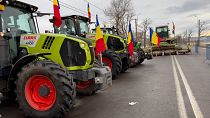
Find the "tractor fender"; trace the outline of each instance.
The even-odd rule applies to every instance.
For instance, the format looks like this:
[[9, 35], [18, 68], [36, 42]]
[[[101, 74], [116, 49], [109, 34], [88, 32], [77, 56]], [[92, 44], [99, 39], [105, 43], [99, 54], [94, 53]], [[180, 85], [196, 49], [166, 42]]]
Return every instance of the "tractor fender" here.
[[45, 58], [47, 58], [43, 56], [45, 55], [49, 55], [52, 53], [36, 53], [32, 54], [29, 54], [24, 56], [19, 59], [17, 60], [19, 61], [15, 61], [17, 62], [13, 65], [9, 75], [8, 82], [9, 85], [10, 81], [12, 81], [17, 77], [17, 73], [21, 70], [22, 67], [33, 61], [39, 57]]

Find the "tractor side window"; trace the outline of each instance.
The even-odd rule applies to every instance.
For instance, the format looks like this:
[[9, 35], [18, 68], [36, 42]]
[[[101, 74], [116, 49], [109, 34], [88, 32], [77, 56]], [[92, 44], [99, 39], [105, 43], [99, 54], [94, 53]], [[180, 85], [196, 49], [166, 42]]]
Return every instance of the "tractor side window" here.
[[12, 40], [9, 40], [10, 47], [10, 51], [12, 60], [14, 60], [17, 56], [20, 39], [21, 34], [30, 33], [36, 33], [35, 26], [34, 21], [33, 23], [33, 18], [31, 13], [24, 9], [7, 6], [5, 10], [1, 12], [0, 11], [2, 22], [2, 28], [3, 32], [6, 32], [9, 27], [10, 31], [11, 35], [12, 33]]
[[19, 28], [19, 29], [28, 33], [33, 33], [35, 31], [35, 27], [32, 27], [29, 25], [33, 23], [33, 19], [31, 18], [30, 17], [28, 14], [21, 14], [23, 15], [19, 15], [17, 19], [17, 25]]
[[123, 41], [122, 43], [120, 40], [120, 39], [115, 37], [109, 36], [107, 41], [107, 45], [108, 49], [110, 49], [116, 51], [120, 51], [124, 49]]

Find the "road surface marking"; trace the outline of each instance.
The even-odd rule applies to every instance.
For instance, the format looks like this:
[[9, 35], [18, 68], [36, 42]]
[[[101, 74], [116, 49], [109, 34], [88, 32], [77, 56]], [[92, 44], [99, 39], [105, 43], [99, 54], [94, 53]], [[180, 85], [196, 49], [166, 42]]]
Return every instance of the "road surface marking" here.
[[187, 93], [192, 107], [194, 113], [196, 118], [204, 118], [203, 115], [203, 113], [202, 113], [198, 104], [193, 94], [189, 84], [188, 83], [188, 82], [185, 75], [184, 74], [178, 61], [175, 56], [173, 56], [175, 60], [175, 62], [179, 71], [179, 72], [181, 76], [181, 78], [183, 82]]
[[185, 109], [184, 99], [183, 98], [181, 89], [180, 84], [178, 77], [178, 76], [174, 60], [172, 56], [171, 55], [173, 69], [175, 84], [176, 91], [177, 101], [179, 113], [180, 118], [188, 118], [187, 116], [186, 107]]

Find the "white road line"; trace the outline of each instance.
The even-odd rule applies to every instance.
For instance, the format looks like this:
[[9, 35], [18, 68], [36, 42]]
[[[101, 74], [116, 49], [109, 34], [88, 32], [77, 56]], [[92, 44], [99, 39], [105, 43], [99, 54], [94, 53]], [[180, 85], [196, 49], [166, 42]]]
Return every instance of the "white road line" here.
[[189, 84], [188, 83], [188, 82], [185, 75], [184, 74], [178, 61], [174, 55], [174, 57], [175, 61], [180, 74], [186, 90], [187, 94], [188, 94], [191, 105], [196, 118], [204, 118], [203, 115], [203, 113], [202, 113], [198, 104], [194, 96]]
[[185, 109], [184, 99], [183, 98], [181, 89], [180, 84], [178, 77], [178, 75], [176, 69], [174, 60], [172, 56], [171, 55], [173, 69], [175, 84], [176, 91], [177, 101], [179, 113], [180, 118], [188, 118], [187, 116], [186, 107]]

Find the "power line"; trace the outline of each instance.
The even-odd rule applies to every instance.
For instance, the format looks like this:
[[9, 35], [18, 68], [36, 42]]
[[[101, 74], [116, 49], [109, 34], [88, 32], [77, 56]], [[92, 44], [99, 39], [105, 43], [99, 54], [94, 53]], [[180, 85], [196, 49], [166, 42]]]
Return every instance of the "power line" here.
[[[71, 10], [72, 10], [85, 16], [87, 15], [87, 12], [73, 6], [61, 1], [62, 0], [59, 0], [60, 5], [59, 3], [59, 5]], [[104, 19], [106, 18], [98, 17], [99, 19], [105, 22], [108, 22]], [[52, 2], [54, 1], [52, 0], [48, 0]], [[95, 13], [94, 16], [96, 15]]]
[[61, 1], [58, 1], [61, 3], [66, 5], [70, 7], [78, 10], [86, 14], [87, 12], [73, 6]]
[[[105, 11], [92, 3], [90, 1], [89, 4], [100, 10], [104, 12]], [[88, 1], [87, 0], [87, 2], [88, 2]]]
[[[62, 4], [59, 4], [59, 5], [71, 10], [72, 10], [76, 12], [81, 14], [86, 15], [86, 12], [83, 11], [77, 8], [76, 10], [74, 7], [73, 7], [65, 3], [65, 4], [64, 6], [64, 2], [58, 1]], [[48, 0], [52, 2], [54, 1], [52, 0]]]

